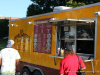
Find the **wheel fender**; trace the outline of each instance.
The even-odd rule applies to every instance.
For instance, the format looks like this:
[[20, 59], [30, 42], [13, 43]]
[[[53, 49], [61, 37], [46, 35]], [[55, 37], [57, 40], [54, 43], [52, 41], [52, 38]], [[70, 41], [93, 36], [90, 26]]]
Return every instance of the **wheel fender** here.
[[26, 67], [31, 71], [29, 72], [34, 72], [36, 70], [40, 71], [41, 74], [44, 75], [43, 71], [39, 68], [27, 65], [24, 65], [23, 68], [27, 68]]

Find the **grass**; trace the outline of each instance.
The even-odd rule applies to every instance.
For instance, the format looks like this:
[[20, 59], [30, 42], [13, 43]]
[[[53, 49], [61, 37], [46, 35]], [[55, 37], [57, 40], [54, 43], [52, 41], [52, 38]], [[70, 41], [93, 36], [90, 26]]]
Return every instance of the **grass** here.
[[6, 48], [7, 43], [8, 39], [3, 39], [1, 40], [0, 41], [0, 50], [4, 48]]

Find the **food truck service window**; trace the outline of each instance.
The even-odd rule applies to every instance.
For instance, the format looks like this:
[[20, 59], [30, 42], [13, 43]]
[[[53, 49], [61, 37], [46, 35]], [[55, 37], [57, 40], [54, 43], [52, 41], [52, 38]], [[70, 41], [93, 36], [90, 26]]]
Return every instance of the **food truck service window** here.
[[79, 55], [84, 57], [85, 58], [82, 58], [87, 60], [91, 57], [94, 57], [95, 51], [95, 22], [92, 20], [83, 20], [77, 19], [73, 20], [75, 19], [69, 19], [71, 20], [68, 19], [64, 19], [66, 20], [57, 21], [57, 25], [56, 23], [57, 29], [57, 51], [55, 52], [59, 53], [57, 52], [59, 48], [62, 49], [63, 49], [63, 47], [67, 45], [71, 45], [73, 49], [73, 50], [76, 54], [80, 54]]

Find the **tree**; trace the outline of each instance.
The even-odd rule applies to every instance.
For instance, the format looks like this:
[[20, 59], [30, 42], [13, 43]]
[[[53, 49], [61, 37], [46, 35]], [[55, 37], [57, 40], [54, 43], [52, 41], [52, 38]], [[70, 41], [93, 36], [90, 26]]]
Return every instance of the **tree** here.
[[0, 39], [2, 39], [4, 37], [8, 36], [9, 30], [8, 23], [9, 25], [9, 20], [7, 19], [0, 19]]
[[52, 12], [53, 11], [53, 7], [58, 6], [66, 6], [66, 0], [30, 0], [34, 3], [30, 5], [27, 10], [27, 16], [30, 16], [44, 13]]
[[54, 7], [57, 6], [66, 6], [66, 3], [68, 7], [76, 7], [85, 5], [93, 3], [100, 2], [100, 0], [30, 0], [34, 3], [30, 5], [27, 10], [27, 16], [31, 16], [44, 13], [52, 12]]
[[100, 2], [100, 0], [73, 0], [79, 2], [84, 2], [86, 5], [89, 4]]
[[42, 10], [40, 6], [39, 5], [31, 4], [28, 8], [27, 12], [27, 16], [37, 15], [41, 13], [40, 12], [42, 13]]
[[86, 4], [82, 2], [78, 2], [78, 3], [75, 1], [71, 0], [67, 2], [66, 1], [66, 5], [69, 7], [75, 7], [84, 6]]

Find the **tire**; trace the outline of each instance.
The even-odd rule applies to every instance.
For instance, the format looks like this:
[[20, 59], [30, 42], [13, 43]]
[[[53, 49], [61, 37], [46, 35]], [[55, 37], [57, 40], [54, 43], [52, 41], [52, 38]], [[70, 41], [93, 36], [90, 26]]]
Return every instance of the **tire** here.
[[30, 71], [26, 68], [23, 68], [21, 71], [20, 75], [31, 75]]
[[38, 71], [34, 71], [33, 74], [34, 75], [43, 75]]

